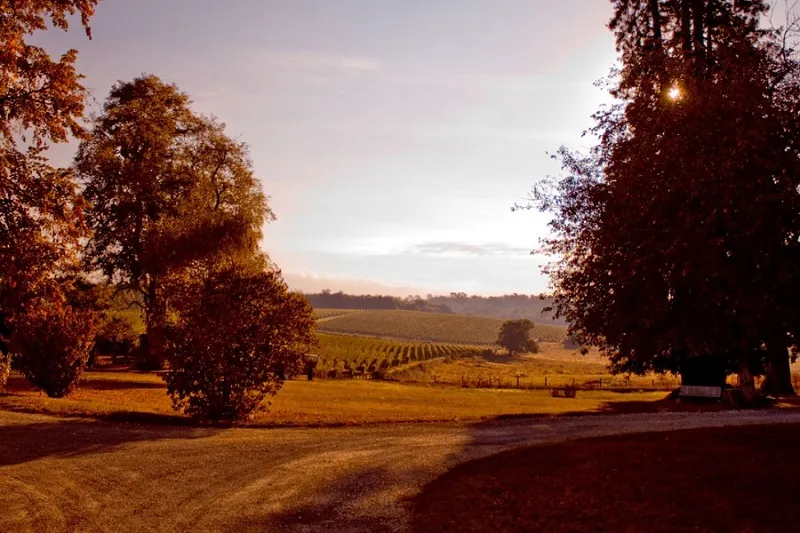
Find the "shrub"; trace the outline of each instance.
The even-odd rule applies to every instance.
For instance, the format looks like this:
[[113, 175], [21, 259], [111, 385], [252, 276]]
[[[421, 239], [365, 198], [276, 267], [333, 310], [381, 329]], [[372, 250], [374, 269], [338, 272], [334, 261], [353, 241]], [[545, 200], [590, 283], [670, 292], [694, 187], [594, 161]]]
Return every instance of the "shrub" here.
[[48, 396], [58, 398], [66, 396], [74, 390], [86, 365], [93, 342], [95, 326], [95, 315], [92, 311], [80, 309], [54, 302], [49, 302], [40, 305], [15, 318], [11, 340], [11, 352], [18, 354], [20, 369], [25, 377], [36, 387], [44, 391]]
[[278, 272], [250, 272], [237, 268], [208, 274], [204, 279], [181, 288], [171, 302], [175, 311], [175, 322], [166, 329], [168, 371], [164, 377], [175, 409], [194, 417], [214, 420], [246, 418], [262, 405], [267, 396], [276, 394], [283, 383], [278, 374], [281, 368], [288, 374], [297, 373], [302, 367], [305, 356], [315, 343], [313, 328], [315, 323], [312, 309], [302, 295], [289, 292]]

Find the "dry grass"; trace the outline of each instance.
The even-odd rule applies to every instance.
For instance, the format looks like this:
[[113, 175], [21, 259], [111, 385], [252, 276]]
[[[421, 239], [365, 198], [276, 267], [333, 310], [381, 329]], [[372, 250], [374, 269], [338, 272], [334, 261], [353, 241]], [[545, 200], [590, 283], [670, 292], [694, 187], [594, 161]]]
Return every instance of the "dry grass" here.
[[415, 500], [414, 531], [456, 532], [483, 531], [503, 532], [546, 531], [550, 533], [607, 531], [642, 532], [728, 531], [732, 532], [797, 531], [800, 514], [796, 499], [800, 491], [800, 469], [796, 459], [800, 425], [763, 426], [708, 429], [599, 438], [515, 450], [461, 465], [429, 484]]
[[[343, 381], [289, 381], [274, 399], [268, 412], [258, 414], [250, 424], [257, 425], [329, 425], [392, 422], [470, 420], [507, 415], [555, 415], [570, 412], [605, 412], [616, 409], [627, 410], [621, 403], [626, 403], [639, 409], [663, 397], [663, 393], [641, 393], [619, 394], [608, 392], [580, 392], [576, 400], [553, 399], [547, 391], [488, 390], [466, 389], [451, 387], [415, 386], [365, 380]], [[163, 383], [157, 375], [123, 372], [87, 372], [78, 391], [66, 399], [50, 399], [29, 387], [23, 378], [13, 374], [6, 394], [0, 394], [0, 408], [64, 415], [176, 421]]]
[[461, 383], [462, 379], [469, 383], [491, 379], [496, 383], [516, 386], [518, 376], [520, 387], [540, 387], [549, 386], [581, 385], [602, 380], [603, 384], [618, 387], [657, 387], [667, 389], [679, 386], [679, 378], [672, 375], [658, 376], [654, 375], [642, 376], [614, 376], [609, 372], [606, 359], [593, 352], [585, 356], [580, 354], [577, 350], [568, 350], [555, 343], [541, 343], [540, 353], [511, 358], [504, 355], [490, 357], [480, 356], [458, 359], [440, 359], [411, 365], [391, 372], [390, 377], [398, 380], [425, 383], [433, 382], [444, 383]]
[[[493, 318], [407, 311], [366, 311], [358, 313], [352, 313], [327, 319], [318, 323], [318, 329], [323, 332], [420, 341], [486, 345], [493, 345], [497, 339], [498, 331], [504, 320]], [[562, 342], [566, 335], [566, 328], [562, 326], [537, 325], [531, 335], [535, 338], [549, 342]]]

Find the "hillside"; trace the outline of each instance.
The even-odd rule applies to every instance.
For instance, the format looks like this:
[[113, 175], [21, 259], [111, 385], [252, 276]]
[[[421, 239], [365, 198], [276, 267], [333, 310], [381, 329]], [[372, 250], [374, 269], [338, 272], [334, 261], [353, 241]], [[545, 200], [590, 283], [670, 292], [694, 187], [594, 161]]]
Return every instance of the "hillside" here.
[[[362, 336], [391, 338], [418, 341], [484, 345], [493, 345], [503, 320], [494, 318], [407, 311], [364, 311], [332, 317], [318, 323], [319, 331], [327, 333], [349, 334]], [[540, 340], [550, 342], [561, 342], [565, 338], [566, 328], [562, 326], [544, 325], [537, 325], [531, 336]]]

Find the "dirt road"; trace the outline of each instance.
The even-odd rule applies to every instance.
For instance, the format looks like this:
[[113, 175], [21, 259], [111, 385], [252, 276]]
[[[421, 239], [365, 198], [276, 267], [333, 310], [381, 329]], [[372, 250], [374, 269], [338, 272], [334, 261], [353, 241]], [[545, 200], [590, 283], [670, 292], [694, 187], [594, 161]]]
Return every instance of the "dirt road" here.
[[407, 529], [407, 498], [454, 464], [520, 445], [612, 434], [760, 423], [800, 423], [800, 414], [770, 411], [687, 414], [610, 415], [494, 421], [458, 424], [400, 425], [331, 429], [218, 429], [141, 426], [0, 412], [0, 531], [236, 531], [403, 531]]

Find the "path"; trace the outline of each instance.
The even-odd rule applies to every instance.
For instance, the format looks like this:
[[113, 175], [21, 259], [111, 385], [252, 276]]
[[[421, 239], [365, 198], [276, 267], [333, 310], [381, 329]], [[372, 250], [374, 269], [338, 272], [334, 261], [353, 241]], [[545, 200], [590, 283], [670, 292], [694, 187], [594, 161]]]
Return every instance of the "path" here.
[[769, 411], [689, 414], [606, 415], [478, 422], [469, 424], [393, 425], [332, 429], [219, 429], [140, 426], [0, 412], [0, 531], [236, 531], [404, 531], [407, 527], [407, 500], [425, 484], [455, 464], [515, 446], [599, 435], [758, 423], [800, 423], [800, 413]]

